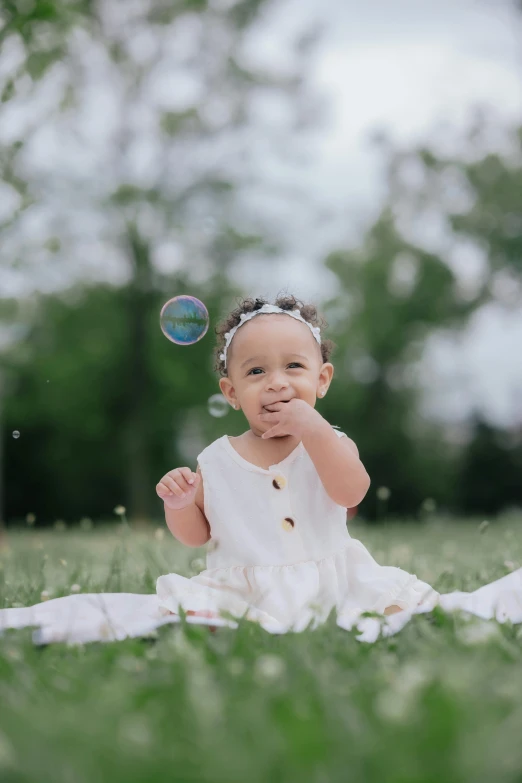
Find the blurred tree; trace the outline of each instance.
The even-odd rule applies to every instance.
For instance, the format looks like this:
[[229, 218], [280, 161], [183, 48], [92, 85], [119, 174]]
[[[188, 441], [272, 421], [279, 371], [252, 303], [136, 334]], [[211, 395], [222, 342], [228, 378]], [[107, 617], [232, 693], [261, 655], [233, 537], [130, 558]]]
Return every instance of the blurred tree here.
[[[154, 485], [165, 471], [179, 463], [180, 456], [175, 438], [188, 408], [196, 406], [203, 414], [209, 394], [215, 392], [208, 362], [209, 342], [205, 339], [187, 348], [173, 345], [160, 333], [158, 315], [164, 299], [160, 291], [148, 291], [148, 301], [137, 305], [144, 318], [129, 320], [128, 309], [136, 304], [130, 287], [78, 286], [64, 294], [41, 297], [27, 339], [14, 351], [4, 354], [3, 370], [13, 383], [6, 410], [4, 445], [6, 452], [7, 517], [12, 519], [30, 511], [42, 522], [56, 518], [77, 519], [82, 516], [107, 517], [116, 505], [142, 502], [150, 514], [155, 504]], [[225, 292], [215, 288], [192, 290], [205, 301], [214, 319]], [[201, 426], [216, 427], [215, 421], [201, 415]], [[187, 290], [187, 277], [176, 278], [181, 290]], [[10, 433], [18, 428], [21, 437], [14, 441]], [[139, 457], [132, 451], [139, 448]], [[138, 488], [128, 486], [134, 481]]]
[[[500, 131], [482, 112], [478, 112], [464, 141], [454, 156], [440, 156], [431, 148], [395, 149], [384, 134], [374, 137], [387, 153], [388, 203], [368, 231], [360, 250], [332, 253], [325, 264], [338, 276], [341, 292], [324, 307], [334, 326], [332, 337], [338, 344], [336, 367], [344, 382], [328, 398], [333, 417], [353, 432], [372, 474], [372, 491], [361, 509], [371, 516], [377, 515], [376, 491], [381, 484], [390, 490], [389, 511], [415, 511], [426, 496], [469, 512], [477, 510], [471, 501], [469, 462], [458, 460], [454, 447], [444, 441], [440, 427], [421, 418], [419, 411], [423, 382], [417, 365], [428, 337], [440, 330], [461, 329], [470, 315], [487, 302], [498, 301], [507, 307], [520, 308], [522, 285], [522, 129], [506, 129], [504, 151], [491, 153], [492, 130]], [[481, 472], [486, 463], [471, 459], [476, 486], [489, 485], [489, 504], [499, 508], [503, 505], [504, 483], [499, 482], [494, 502], [489, 475]], [[458, 260], [465, 252], [468, 262], [474, 260], [475, 275], [460, 277]], [[459, 464], [465, 472], [466, 493], [457, 492]]]
[[522, 438], [519, 432], [517, 438], [510, 437], [506, 432], [493, 427], [476, 416], [473, 423], [472, 437], [461, 455], [455, 477], [455, 490], [456, 506], [459, 511], [469, 514], [494, 514], [512, 507], [522, 507]]
[[[136, 520], [149, 516], [155, 502], [154, 484], [171, 462], [155, 460], [171, 437], [162, 427], [174, 408], [178, 425], [188, 407], [203, 403], [215, 389], [200, 345], [193, 346], [169, 371], [163, 366], [174, 349], [160, 333], [157, 319], [161, 303], [177, 293], [192, 293], [205, 301], [213, 319], [232, 303], [234, 266], [255, 251], [269, 263], [275, 248], [266, 228], [246, 210], [240, 187], [254, 184], [257, 147], [253, 140], [257, 119], [271, 100], [284, 104], [293, 131], [310, 124], [310, 95], [306, 87], [307, 62], [316, 36], [307, 34], [297, 39], [293, 67], [266, 67], [257, 63], [246, 43], [269, 0], [184, 0], [126, 5], [110, 0], [100, 3], [56, 3], [5, 4], [2, 37], [6, 58], [2, 91], [4, 133], [0, 132], [0, 164], [12, 203], [1, 230], [0, 269], [22, 276], [28, 288], [62, 289], [66, 293], [48, 296], [36, 306], [30, 340], [13, 348], [5, 359], [11, 392], [6, 404], [4, 438], [9, 480], [8, 515], [19, 515], [27, 509], [28, 496], [18, 470], [30, 471], [36, 483], [46, 476], [40, 488], [41, 508], [49, 515], [85, 514], [82, 498], [95, 474], [106, 488], [92, 513], [107, 511], [106, 500], [116, 489]], [[61, 368], [52, 384], [55, 409], [40, 385], [49, 368], [36, 374], [42, 355]], [[273, 155], [288, 132], [276, 119], [262, 126]], [[75, 286], [68, 292], [70, 282], [90, 276], [108, 279], [112, 286]], [[13, 420], [24, 422], [25, 441], [14, 444], [7, 433]], [[96, 467], [94, 454], [100, 447], [108, 450]], [[52, 452], [43, 466], [43, 439]], [[107, 461], [125, 478], [124, 490]], [[216, 422], [203, 419], [202, 426], [215, 432]], [[88, 460], [95, 473], [83, 472], [83, 460]], [[101, 466], [108, 471], [105, 483], [101, 478]], [[285, 156], [298, 155], [296, 144]], [[53, 474], [58, 491], [50, 489]]]
[[375, 518], [377, 512], [376, 490], [382, 485], [390, 490], [388, 511], [414, 513], [426, 497], [443, 500], [451, 468], [446, 449], [435, 426], [420, 419], [417, 405], [422, 385], [417, 365], [426, 339], [431, 330], [443, 324], [447, 327], [458, 326], [478, 304], [479, 298], [467, 303], [459, 301], [453, 274], [440, 258], [406, 241], [396, 230], [390, 209], [386, 208], [369, 231], [359, 250], [331, 253], [325, 265], [338, 276], [340, 293], [324, 305], [325, 314], [333, 323], [329, 333], [337, 345], [334, 361], [339, 381], [328, 394], [328, 404], [338, 424], [346, 426], [358, 444], [372, 479], [372, 491], [361, 507], [363, 512]]
[[[405, 211], [409, 209], [409, 220], [420, 220], [436, 210], [443, 230], [450, 232], [451, 242], [450, 255], [455, 258], [461, 252], [472, 251], [476, 257], [477, 278], [486, 284], [492, 298], [507, 307], [519, 307], [522, 300], [522, 127], [502, 128], [483, 111], [477, 110], [468, 132], [454, 155], [443, 155], [424, 146], [401, 154], [394, 160], [394, 177], [401, 187], [397, 187], [396, 216], [404, 221]], [[406, 172], [416, 171], [416, 186], [406, 181]], [[493, 142], [499, 146], [501, 150], [491, 151]], [[465, 297], [468, 292], [461, 290], [461, 296]]]

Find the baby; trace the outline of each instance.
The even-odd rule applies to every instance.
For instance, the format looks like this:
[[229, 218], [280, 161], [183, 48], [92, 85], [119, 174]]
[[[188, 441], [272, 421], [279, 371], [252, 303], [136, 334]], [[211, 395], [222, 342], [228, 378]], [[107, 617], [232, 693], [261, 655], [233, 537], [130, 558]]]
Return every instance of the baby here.
[[390, 614], [419, 604], [419, 588], [430, 587], [400, 569], [379, 566], [360, 542], [351, 538], [346, 528], [346, 509], [360, 504], [371, 483], [354, 441], [331, 426], [315, 408], [317, 398], [324, 398], [332, 382], [335, 367], [328, 360], [334, 343], [321, 339], [314, 305], [299, 306], [295, 297], [282, 297], [272, 306], [259, 299], [246, 299], [216, 330], [222, 341], [217, 347], [220, 391], [235, 410], [242, 410], [250, 427], [237, 438], [221, 437], [198, 455], [197, 473], [185, 466], [166, 472], [155, 488], [164, 503], [166, 524], [173, 535], [186, 546], [199, 547], [211, 541], [206, 570], [190, 580], [175, 574], [158, 577], [157, 592], [167, 610], [216, 617], [223, 610], [260, 620], [296, 624], [314, 619], [312, 608], [325, 617], [332, 608], [368, 609]]

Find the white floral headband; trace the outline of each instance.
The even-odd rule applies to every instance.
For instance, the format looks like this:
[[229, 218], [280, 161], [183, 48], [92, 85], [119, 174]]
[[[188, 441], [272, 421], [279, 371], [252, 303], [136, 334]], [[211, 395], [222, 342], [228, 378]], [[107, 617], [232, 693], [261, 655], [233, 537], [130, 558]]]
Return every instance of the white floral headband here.
[[252, 311], [248, 314], [244, 313], [240, 315], [240, 322], [228, 332], [224, 334], [226, 341], [224, 352], [220, 354], [219, 358], [223, 360], [226, 368], [226, 357], [228, 348], [237, 329], [253, 317], [260, 314], [273, 313], [283, 313], [303, 322], [308, 326], [319, 345], [321, 345], [320, 328], [312, 325], [301, 316], [299, 309], [295, 310], [284, 310], [276, 306], [268, 304], [264, 304], [260, 309]]

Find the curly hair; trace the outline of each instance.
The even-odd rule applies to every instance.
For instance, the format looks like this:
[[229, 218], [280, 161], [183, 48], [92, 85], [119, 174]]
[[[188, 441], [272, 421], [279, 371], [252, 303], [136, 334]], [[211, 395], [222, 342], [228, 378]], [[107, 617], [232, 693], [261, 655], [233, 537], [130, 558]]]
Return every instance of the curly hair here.
[[[217, 343], [214, 350], [214, 370], [222, 377], [227, 377], [228, 374], [223, 360], [219, 358], [224, 349], [226, 341], [225, 334], [238, 324], [242, 314], [258, 310], [265, 304], [270, 304], [264, 297], [248, 298], [242, 299], [234, 310], [215, 327], [217, 338]], [[299, 309], [302, 317], [314, 326], [318, 326], [322, 329], [328, 326], [324, 317], [318, 315], [317, 308], [312, 304], [305, 304], [291, 295], [278, 295], [274, 304], [284, 310], [292, 310]], [[323, 362], [328, 362], [336, 345], [331, 339], [322, 339], [320, 346]]]

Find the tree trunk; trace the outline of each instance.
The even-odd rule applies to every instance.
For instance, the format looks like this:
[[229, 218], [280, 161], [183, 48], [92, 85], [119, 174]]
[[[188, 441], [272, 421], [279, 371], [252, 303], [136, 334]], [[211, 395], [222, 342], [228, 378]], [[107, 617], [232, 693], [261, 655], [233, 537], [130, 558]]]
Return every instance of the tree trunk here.
[[4, 460], [3, 441], [4, 437], [3, 426], [3, 378], [0, 372], [0, 552], [7, 548], [7, 541], [5, 524], [4, 519]]
[[126, 377], [121, 380], [126, 386], [126, 402], [125, 447], [127, 455], [127, 489], [126, 494], [129, 505], [129, 518], [136, 527], [145, 527], [150, 519], [150, 501], [152, 490], [148, 449], [147, 426], [151, 384], [147, 360], [147, 325], [148, 315], [152, 302], [152, 272], [148, 247], [139, 234], [136, 226], [132, 223], [128, 228], [129, 246], [134, 275], [129, 285], [128, 307], [129, 341], [128, 361]]

